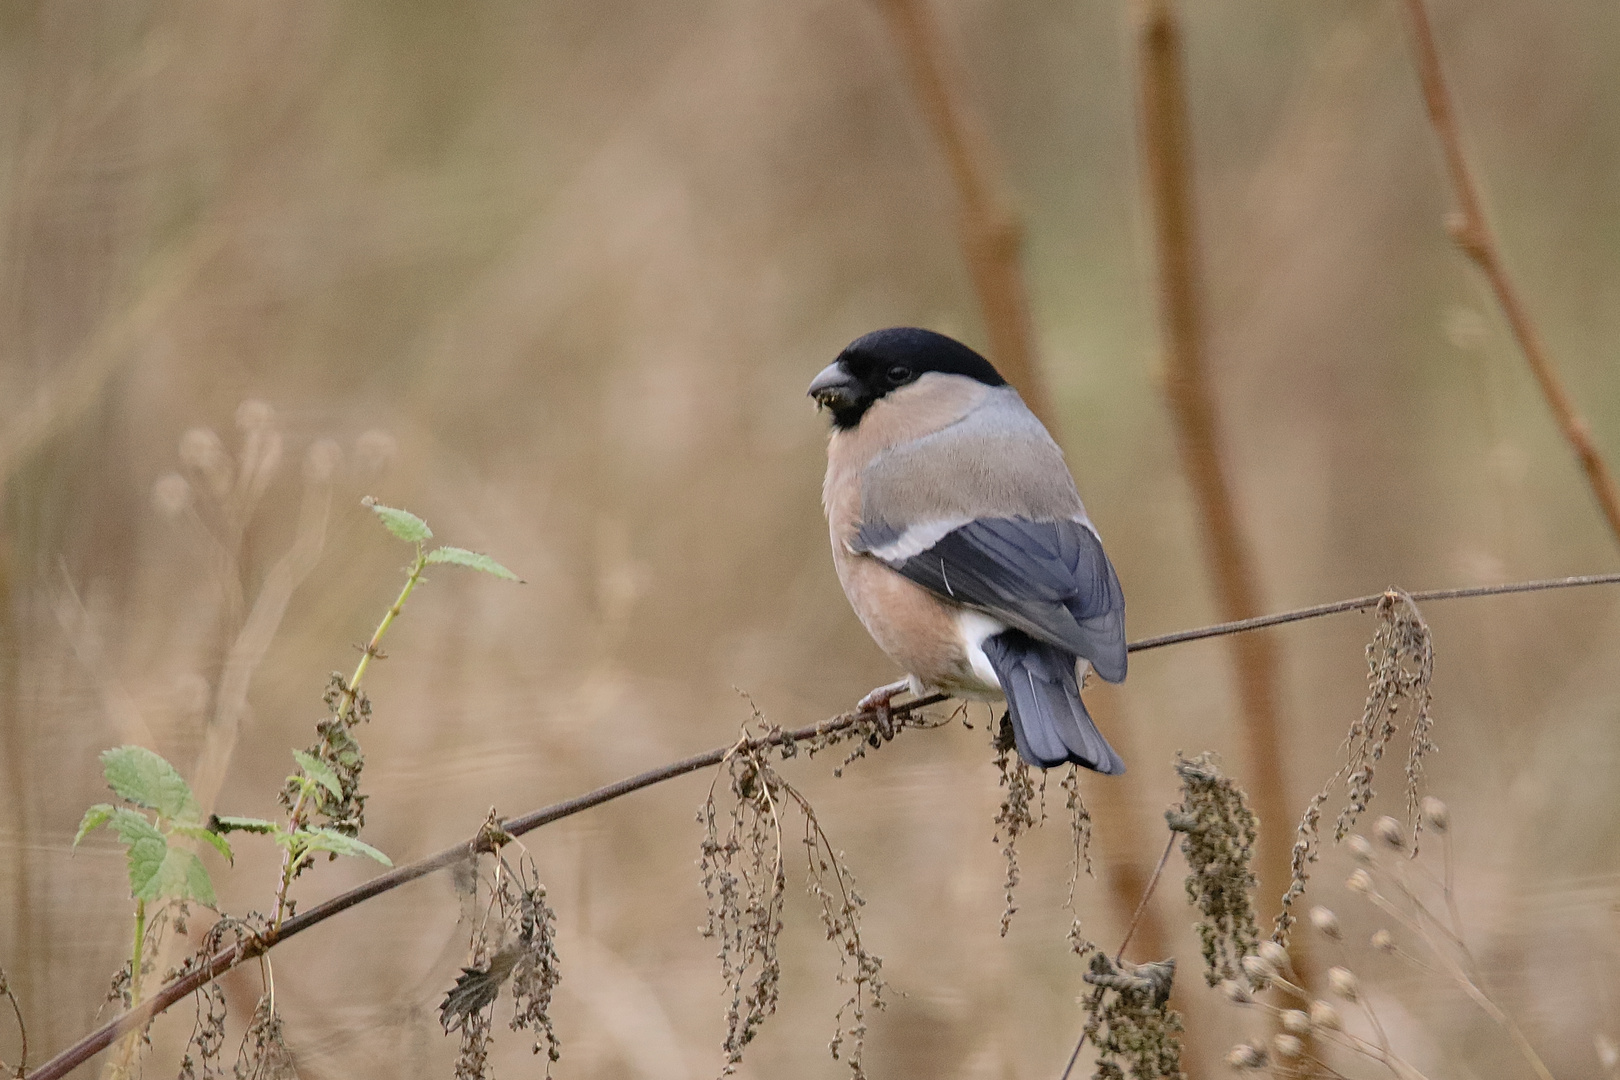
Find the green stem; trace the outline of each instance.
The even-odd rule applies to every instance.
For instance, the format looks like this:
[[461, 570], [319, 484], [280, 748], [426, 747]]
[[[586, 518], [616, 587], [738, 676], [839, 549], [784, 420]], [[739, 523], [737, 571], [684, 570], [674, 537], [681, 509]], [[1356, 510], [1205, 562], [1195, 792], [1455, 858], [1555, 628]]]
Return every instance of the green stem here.
[[420, 543], [416, 544], [416, 557], [400, 594], [381, 620], [356, 667], [340, 708], [339, 719], [348, 719], [361, 682], [373, 657], [379, 654], [380, 643], [393, 622], [400, 614], [404, 605], [419, 582], [426, 565], [425, 554]]
[[[347, 721], [352, 713], [359, 687], [373, 658], [380, 655], [380, 643], [420, 581], [427, 564], [422, 544], [417, 543], [415, 557], [401, 592], [383, 617], [365, 648], [352, 676], [344, 690], [337, 717], [340, 722]], [[274, 913], [271, 923], [273, 930], [279, 931], [285, 916], [287, 895], [299, 863], [290, 846], [283, 861], [280, 881], [277, 888]], [[305, 822], [309, 795], [316, 785], [306, 776], [305, 781], [288, 818], [288, 831], [296, 832]]]
[[131, 966], [131, 1008], [139, 1004], [141, 999], [141, 972], [143, 961], [144, 938], [146, 931], [146, 908], [144, 900], [137, 899], [136, 906]]

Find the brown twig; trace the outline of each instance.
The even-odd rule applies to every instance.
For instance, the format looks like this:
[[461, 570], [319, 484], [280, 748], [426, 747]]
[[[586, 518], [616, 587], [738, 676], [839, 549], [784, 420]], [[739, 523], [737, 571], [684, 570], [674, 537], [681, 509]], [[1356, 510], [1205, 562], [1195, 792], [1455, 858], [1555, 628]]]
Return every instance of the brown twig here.
[[[1389, 593], [1379, 593], [1340, 601], [1140, 639], [1128, 647], [1134, 653], [1192, 641], [1234, 634], [1351, 611], [1363, 611], [1376, 606]], [[1496, 596], [1598, 585], [1620, 584], [1620, 572], [1538, 580], [1494, 585], [1411, 592], [1404, 594], [1412, 601], [1425, 602]]]
[[[1200, 286], [1197, 226], [1193, 194], [1192, 159], [1181, 32], [1172, 0], [1146, 0], [1138, 44], [1143, 161], [1157, 239], [1161, 313], [1166, 335], [1167, 387], [1181, 459], [1199, 512], [1209, 566], [1221, 613], [1230, 620], [1249, 619], [1262, 611], [1253, 556], [1240, 526], [1223, 460], [1219, 422], [1207, 374], [1207, 339]], [[1247, 635], [1233, 643], [1240, 714], [1252, 776], [1250, 786], [1261, 821], [1279, 823], [1289, 819], [1277, 695], [1279, 663], [1275, 641], [1267, 635]], [[1291, 845], [1286, 830], [1274, 828], [1262, 831], [1259, 870], [1262, 881], [1273, 883], [1289, 880]]]
[[983, 124], [961, 89], [966, 83], [965, 73], [942, 39], [927, 0], [881, 0], [919, 104], [942, 149], [958, 199], [962, 243], [969, 273], [982, 309], [992, 360], [1036, 415], [1050, 427], [1053, 419], [1044, 384], [1037, 368], [1034, 328], [1027, 288], [1019, 263], [1022, 229], [1014, 213], [1008, 209], [996, 168], [996, 156]]
[[[1114, 962], [1116, 966], [1121, 962], [1124, 952], [1134, 936], [1153, 895], [1174, 847], [1177, 834], [1172, 831], [1155, 868], [1143, 891], [1130, 923], [1114, 956]], [[1087, 1034], [1083, 1030], [1059, 1080], [1068, 1080], [1086, 1043]]]
[[1116, 965], [1122, 960], [1123, 954], [1134, 936], [1143, 915], [1172, 852], [1176, 839], [1176, 833], [1171, 832], [1164, 849], [1150, 878], [1130, 923], [1115, 954], [1114, 961]]
[[[482, 829], [473, 838], [409, 864], [397, 867], [286, 920], [277, 931], [269, 931], [208, 957], [196, 969], [165, 984], [141, 1005], [106, 1023], [28, 1074], [27, 1080], [57, 1080], [112, 1043], [117, 1037], [147, 1021], [244, 961], [263, 955], [277, 944], [363, 902], [487, 850], [487, 832]], [[502, 823], [506, 833], [516, 836], [668, 780], [719, 764], [740, 745], [735, 742], [662, 766]], [[1244, 632], [1257, 628], [1372, 607], [1383, 593], [1259, 618], [1222, 624], [1141, 640], [1128, 646], [1133, 652]], [[1520, 593], [1602, 584], [1620, 584], [1620, 573], [1407, 594], [1413, 599], [1427, 601]], [[794, 730], [776, 732], [750, 741], [756, 748], [806, 740], [846, 730], [872, 715], [850, 712]], [[946, 695], [934, 694], [890, 706], [893, 715], [902, 716], [946, 700]]]
[[19, 1002], [10, 987], [4, 969], [0, 967], [0, 993], [10, 1004], [19, 1033], [20, 1044], [19, 1059], [14, 1070], [0, 1062], [0, 1069], [18, 1078], [24, 1077], [27, 1071], [28, 1047], [28, 1036], [26, 1024]]
[[1486, 215], [1478, 183], [1463, 149], [1461, 134], [1449, 88], [1444, 79], [1433, 29], [1424, 0], [1403, 0], [1410, 22], [1414, 57], [1427, 111], [1442, 149], [1458, 208], [1449, 228], [1458, 246], [1483, 272], [1563, 436], [1575, 454], [1612, 533], [1620, 542], [1620, 489], [1593, 439], [1587, 422], [1578, 412], [1531, 317], [1503, 262], [1500, 245]]

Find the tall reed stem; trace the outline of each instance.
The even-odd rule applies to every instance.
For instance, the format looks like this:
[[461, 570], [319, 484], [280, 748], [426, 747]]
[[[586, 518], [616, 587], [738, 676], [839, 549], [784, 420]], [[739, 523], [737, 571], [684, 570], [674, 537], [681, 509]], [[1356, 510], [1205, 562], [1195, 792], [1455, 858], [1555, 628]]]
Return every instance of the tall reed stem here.
[[1428, 115], [1439, 142], [1458, 209], [1449, 224], [1453, 238], [1464, 253], [1483, 272], [1562, 435], [1574, 453], [1613, 536], [1620, 543], [1620, 488], [1592, 437], [1588, 423], [1579, 412], [1504, 263], [1500, 245], [1486, 215], [1479, 185], [1462, 145], [1462, 137], [1449, 87], [1444, 78], [1432, 25], [1425, 0], [1403, 0], [1410, 27], [1414, 58]]
[[[1236, 622], [1260, 613], [1258, 574], [1238, 517], [1224, 462], [1219, 419], [1207, 371], [1207, 341], [1202, 297], [1182, 35], [1173, 0], [1145, 0], [1138, 39], [1142, 147], [1146, 185], [1154, 223], [1159, 263], [1160, 309], [1164, 328], [1168, 393], [1181, 459], [1199, 514], [1210, 573], [1223, 617]], [[1269, 896], [1290, 879], [1291, 839], [1277, 695], [1279, 661], [1274, 639], [1260, 633], [1235, 638], [1232, 647], [1238, 685], [1239, 721], [1245, 737], [1252, 796], [1261, 821], [1259, 876]]]

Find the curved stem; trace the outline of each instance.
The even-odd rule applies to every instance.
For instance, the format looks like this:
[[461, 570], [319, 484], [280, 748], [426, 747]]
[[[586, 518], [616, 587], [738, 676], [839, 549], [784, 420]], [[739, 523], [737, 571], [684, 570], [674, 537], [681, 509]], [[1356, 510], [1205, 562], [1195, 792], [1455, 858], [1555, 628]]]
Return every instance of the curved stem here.
[[1479, 185], [1463, 148], [1461, 132], [1450, 91], [1444, 79], [1432, 26], [1424, 0], [1405, 0], [1417, 71], [1429, 117], [1445, 157], [1446, 167], [1459, 208], [1450, 230], [1459, 247], [1482, 270], [1562, 434], [1576, 456], [1612, 535], [1620, 541], [1620, 489], [1596, 444], [1588, 424], [1575, 405], [1505, 265], [1498, 240], [1485, 213]]
[[[28, 1074], [27, 1080], [58, 1080], [125, 1033], [248, 959], [257, 958], [281, 942], [367, 900], [472, 857], [484, 847], [482, 829], [475, 837], [410, 864], [399, 866], [284, 921], [278, 926], [207, 958], [192, 971], [162, 986], [147, 1002], [102, 1025]], [[737, 746], [730, 744], [640, 773], [552, 806], [544, 807], [502, 824], [514, 837], [670, 779], [720, 764]], [[1232, 623], [1226, 623], [1137, 641], [1129, 647], [1133, 652], [1375, 606], [1381, 594]], [[1497, 595], [1601, 584], [1620, 584], [1620, 573], [1518, 583], [1487, 587], [1409, 593], [1411, 599], [1421, 601]], [[850, 712], [802, 728], [775, 732], [750, 742], [759, 748], [806, 740], [846, 730], [860, 722], [875, 720], [875, 714]], [[933, 694], [889, 707], [892, 714], [901, 717], [949, 699], [944, 694]]]
[[[419, 582], [426, 565], [426, 557], [420, 542], [415, 545], [415, 557], [402, 590], [377, 627], [343, 692], [337, 715], [338, 722], [346, 722], [352, 714], [359, 687], [373, 658], [381, 655], [380, 646], [383, 638]], [[271, 922], [272, 930], [279, 930], [285, 917], [288, 893], [298, 868], [293, 846], [289, 845], [283, 861], [275, 898], [275, 905]], [[298, 796], [288, 816], [288, 829], [295, 832], [302, 827], [307, 818], [309, 797], [317, 785], [306, 775]]]
[[1164, 850], [1148, 883], [1127, 930], [1115, 955], [1116, 965], [1122, 960], [1123, 953], [1134, 936], [1144, 912], [1154, 892], [1175, 844], [1176, 833], [1171, 832]]

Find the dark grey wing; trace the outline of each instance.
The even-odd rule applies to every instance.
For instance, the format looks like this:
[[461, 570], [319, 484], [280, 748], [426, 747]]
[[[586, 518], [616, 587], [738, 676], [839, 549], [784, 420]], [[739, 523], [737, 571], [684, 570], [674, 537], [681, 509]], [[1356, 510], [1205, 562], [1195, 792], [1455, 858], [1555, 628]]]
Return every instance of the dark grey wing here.
[[[1090, 661], [1100, 676], [1113, 683], [1124, 679], [1127, 667], [1123, 594], [1117, 577], [1095, 533], [1079, 520], [1037, 521], [1010, 517], [975, 520], [953, 529], [918, 554], [883, 560], [903, 575], [942, 597], [984, 612], [1037, 639], [1065, 649]], [[881, 558], [880, 544], [870, 544], [863, 529], [856, 546]]]

